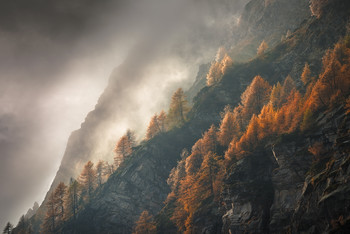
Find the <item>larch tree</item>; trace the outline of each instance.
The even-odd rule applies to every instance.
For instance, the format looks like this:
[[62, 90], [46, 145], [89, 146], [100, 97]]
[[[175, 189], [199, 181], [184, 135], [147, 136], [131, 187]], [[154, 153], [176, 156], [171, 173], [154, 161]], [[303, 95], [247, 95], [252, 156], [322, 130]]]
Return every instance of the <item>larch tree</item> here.
[[279, 81], [277, 84], [273, 86], [271, 93], [270, 100], [272, 105], [274, 109], [279, 109], [282, 105], [282, 86]]
[[133, 234], [155, 234], [156, 232], [156, 224], [153, 220], [153, 216], [148, 213], [150, 212], [146, 211], [143, 211], [140, 216], [138, 221], [136, 222], [136, 226], [134, 231]]
[[259, 56], [265, 53], [268, 48], [268, 45], [265, 41], [264, 39], [259, 46], [257, 50], [257, 55], [259, 55]]
[[128, 140], [130, 143], [131, 147], [135, 147], [136, 145], [136, 139], [135, 132], [129, 129], [128, 129], [125, 134], [127, 136]]
[[208, 87], [209, 86], [210, 86], [217, 83], [221, 78], [222, 76], [222, 71], [220, 65], [221, 64], [217, 61], [213, 61], [215, 62], [212, 62], [211, 66], [206, 77]]
[[97, 182], [98, 186], [101, 186], [103, 182], [104, 175], [106, 174], [106, 165], [105, 161], [101, 160], [99, 160], [96, 166], [96, 170]]
[[57, 217], [57, 221], [59, 225], [63, 220], [65, 214], [65, 210], [64, 203], [66, 194], [67, 186], [62, 182], [60, 182], [56, 188], [54, 192], [55, 206]]
[[90, 161], [88, 161], [85, 165], [79, 177], [79, 180], [82, 187], [83, 193], [85, 193], [87, 195], [87, 199], [90, 199], [94, 190], [96, 186], [96, 172], [94, 168], [94, 164]]
[[11, 234], [13, 229], [13, 225], [9, 222], [8, 221], [3, 231], [4, 234]]
[[[176, 205], [171, 219], [177, 226], [180, 231], [185, 233], [189, 233], [193, 232], [193, 225], [196, 213], [200, 208], [204, 201], [211, 199], [215, 200], [215, 195], [219, 193], [220, 189], [216, 182], [217, 182], [217, 176], [220, 170], [221, 166], [219, 157], [214, 152], [210, 151], [203, 157], [201, 165], [200, 165], [197, 173], [186, 173], [183, 171], [184, 176], [180, 179], [179, 186], [173, 190], [175, 199], [174, 202]], [[186, 167], [188, 166], [186, 162]]]
[[160, 131], [160, 127], [158, 121], [158, 117], [156, 113], [151, 119], [147, 129], [146, 136], [146, 140], [149, 140], [156, 136]]
[[311, 81], [311, 71], [308, 63], [305, 63], [305, 67], [304, 65], [303, 71], [301, 75], [301, 81], [303, 82], [304, 86], [307, 86]]
[[225, 156], [224, 154], [225, 161], [230, 163], [232, 161], [236, 159], [237, 154], [237, 150], [236, 146], [237, 142], [236, 140], [232, 140], [229, 145], [227, 150], [225, 152]]
[[167, 118], [166, 114], [164, 110], [162, 110], [159, 114], [157, 119], [159, 128], [160, 130], [160, 132], [165, 132], [166, 130], [166, 118]]
[[201, 167], [199, 175], [199, 179], [200, 185], [203, 188], [207, 188], [204, 190], [208, 191], [209, 189], [210, 193], [209, 196], [214, 194], [214, 185], [217, 173], [218, 173], [220, 169], [219, 158], [214, 152], [209, 152], [204, 158]]
[[273, 130], [274, 132], [279, 134], [290, 133], [296, 130], [298, 127], [302, 118], [303, 111], [302, 96], [299, 91], [298, 92], [295, 88], [288, 97], [286, 103], [275, 113], [275, 117], [273, 126]]
[[[213, 62], [209, 70], [206, 79], [207, 77], [207, 85], [209, 86], [213, 85], [217, 83], [222, 79], [223, 75], [227, 72], [228, 68], [232, 66], [233, 64], [233, 62], [230, 56], [226, 53], [223, 55], [218, 56], [217, 55], [217, 60]], [[219, 57], [220, 60], [218, 60]]]
[[247, 152], [250, 152], [255, 149], [259, 139], [259, 137], [258, 139], [260, 127], [259, 125], [259, 121], [258, 117], [254, 114], [251, 119], [245, 133], [244, 134], [241, 138], [236, 144], [235, 150], [241, 154], [239, 155], [235, 156], [239, 158], [239, 157]]
[[114, 150], [115, 154], [114, 160], [115, 162], [115, 166], [118, 167], [119, 167], [121, 163], [125, 160], [125, 158], [131, 155], [132, 153], [135, 142], [134, 137], [129, 137], [133, 135], [131, 135], [127, 133], [122, 136], [117, 143]]
[[73, 221], [75, 221], [79, 208], [79, 203], [80, 189], [80, 185], [76, 179], [75, 181], [72, 177], [70, 180], [70, 183], [67, 190], [65, 201], [65, 208], [66, 212], [65, 216], [65, 220], [67, 220], [71, 218], [73, 218]]
[[189, 110], [188, 103], [186, 99], [185, 95], [182, 89], [180, 88], [175, 91], [175, 92], [172, 96], [169, 110], [167, 119], [169, 123], [169, 125], [173, 127], [175, 126], [179, 126], [185, 123], [186, 119], [186, 116]]
[[259, 114], [259, 113], [264, 105], [268, 102], [270, 98], [271, 86], [260, 76], [256, 76], [251, 83], [246, 89], [241, 96], [241, 101], [243, 108], [242, 113], [245, 119], [250, 119], [253, 114]]
[[272, 134], [274, 130], [275, 112], [271, 103], [269, 103], [262, 108], [261, 112], [258, 117], [259, 122], [259, 126], [258, 139], [260, 140]]
[[336, 44], [332, 50], [328, 50], [324, 56], [322, 60], [323, 64], [323, 70], [320, 74], [318, 79], [312, 87], [311, 93], [307, 101], [307, 107], [313, 110], [315, 110], [321, 107], [325, 107], [327, 108], [337, 103], [345, 101], [350, 91], [350, 81], [349, 77], [350, 71], [350, 49], [348, 44], [344, 41], [341, 41]]
[[46, 205], [47, 210], [46, 215], [43, 222], [42, 227], [43, 233], [55, 233], [56, 231], [57, 226], [56, 221], [58, 214], [56, 207], [56, 201], [55, 196], [53, 191], [49, 196]]
[[221, 145], [226, 146], [228, 146], [232, 140], [233, 139], [237, 139], [241, 134], [240, 115], [239, 108], [235, 108], [233, 112], [227, 111], [226, 113], [222, 119], [218, 135], [218, 139]]
[[210, 129], [204, 133], [201, 139], [200, 139], [193, 145], [191, 154], [186, 158], [186, 172], [188, 175], [192, 175], [197, 173], [203, 161], [203, 157], [210, 152], [215, 152], [217, 145], [218, 147], [218, 142], [216, 129], [214, 125], [212, 125]]
[[197, 173], [197, 172], [199, 169], [203, 159], [204, 147], [203, 139], [200, 139], [193, 145], [191, 154], [186, 158], [185, 163], [186, 174], [191, 175]]
[[218, 139], [216, 128], [214, 125], [211, 125], [211, 126], [205, 133], [202, 138], [203, 148], [203, 156], [208, 153], [211, 152], [215, 152], [218, 145], [219, 144]]

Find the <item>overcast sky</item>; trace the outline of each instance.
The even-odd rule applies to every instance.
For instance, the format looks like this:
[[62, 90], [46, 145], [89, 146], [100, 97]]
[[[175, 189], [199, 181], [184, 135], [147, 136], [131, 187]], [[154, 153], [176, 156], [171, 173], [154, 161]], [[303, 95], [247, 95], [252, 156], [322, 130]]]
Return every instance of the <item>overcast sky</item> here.
[[[132, 82], [122, 81], [136, 101], [142, 99], [140, 106], [135, 106], [139, 114], [149, 117], [151, 111], [158, 110], [155, 106], [148, 107], [144, 105], [145, 101], [166, 104], [162, 99], [169, 96], [168, 91], [176, 88], [180, 83], [187, 87], [193, 80], [199, 64], [214, 59], [216, 49], [230, 38], [230, 33], [245, 0], [121, 0], [117, 1], [107, 0], [98, 1], [94, 0], [2, 0], [0, 6], [0, 228], [8, 221], [17, 224], [19, 216], [27, 211], [35, 201], [41, 202], [59, 166], [69, 134], [74, 130], [79, 128], [87, 113], [93, 109], [100, 95], [106, 87], [112, 69], [121, 64], [127, 67], [135, 66], [141, 70], [147, 67], [143, 77]], [[160, 87], [154, 84], [161, 84], [164, 93], [152, 96]], [[129, 86], [136, 83], [139, 87], [133, 91]], [[145, 60], [153, 66], [144, 66]]]

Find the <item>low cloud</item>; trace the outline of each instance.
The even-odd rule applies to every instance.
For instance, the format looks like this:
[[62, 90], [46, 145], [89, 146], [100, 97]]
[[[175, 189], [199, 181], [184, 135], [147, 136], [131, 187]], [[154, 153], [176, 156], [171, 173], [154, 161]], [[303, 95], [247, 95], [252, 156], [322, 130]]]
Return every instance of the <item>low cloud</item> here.
[[[125, 111], [125, 116], [114, 130], [115, 138], [127, 127], [135, 128], [142, 135], [151, 114], [167, 106], [170, 95], [179, 85], [188, 87], [192, 83], [200, 63], [211, 61], [218, 47], [230, 40], [232, 28], [246, 0], [231, 1], [227, 0], [212, 1], [182, 0], [111, 1], [79, 0], [75, 1], [65, 0], [59, 1], [33, 0], [27, 1], [13, 0], [0, 3], [0, 184], [0, 226], [9, 221], [16, 223], [20, 214], [24, 213], [35, 201], [43, 198], [58, 168], [70, 132], [78, 128], [88, 112], [93, 109], [100, 95], [109, 82], [117, 82], [121, 98], [126, 101], [120, 108]], [[109, 81], [109, 74], [117, 65], [116, 72]]]

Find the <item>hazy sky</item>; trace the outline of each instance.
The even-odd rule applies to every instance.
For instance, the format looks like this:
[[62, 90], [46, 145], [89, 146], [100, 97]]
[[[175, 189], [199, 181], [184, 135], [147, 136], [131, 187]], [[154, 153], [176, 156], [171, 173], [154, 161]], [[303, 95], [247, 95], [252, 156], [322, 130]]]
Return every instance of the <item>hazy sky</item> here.
[[[0, 228], [8, 221], [17, 224], [18, 218], [36, 201], [41, 202], [59, 166], [69, 134], [74, 130], [79, 128], [87, 113], [92, 110], [108, 82], [108, 78], [114, 68], [120, 64], [133, 69], [138, 69], [143, 74], [142, 79], [133, 81], [121, 80], [120, 84], [129, 90], [128, 94], [135, 97], [134, 107], [140, 115], [144, 115], [147, 123], [150, 113], [160, 107], [144, 105], [145, 101], [164, 104], [169, 90], [173, 90], [182, 82], [185, 86], [192, 82], [199, 64], [214, 58], [215, 51], [223, 42], [228, 40], [237, 15], [246, 0], [123, 0], [116, 1], [107, 0], [5, 0], [0, 2]], [[165, 92], [154, 96], [152, 94], [159, 90], [159, 86]], [[130, 89], [129, 85], [137, 84], [137, 90]]]

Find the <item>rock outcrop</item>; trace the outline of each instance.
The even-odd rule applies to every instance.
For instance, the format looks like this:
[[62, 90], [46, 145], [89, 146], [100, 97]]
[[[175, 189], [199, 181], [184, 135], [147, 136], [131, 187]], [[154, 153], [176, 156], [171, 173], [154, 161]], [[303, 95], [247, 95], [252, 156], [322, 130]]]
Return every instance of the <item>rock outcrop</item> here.
[[[319, 131], [303, 135], [299, 134], [282, 139], [275, 145], [261, 150], [237, 162], [227, 177], [224, 191], [222, 195], [224, 203], [222, 216], [223, 224], [222, 233], [242, 233], [247, 232], [270, 233], [325, 233], [349, 230], [350, 186], [349, 182], [350, 176], [349, 146], [350, 140], [350, 118], [344, 114], [343, 108], [338, 110], [328, 113], [317, 120]], [[323, 142], [326, 147], [320, 155], [313, 156], [307, 149], [314, 142]], [[326, 130], [331, 134], [325, 134]]]

